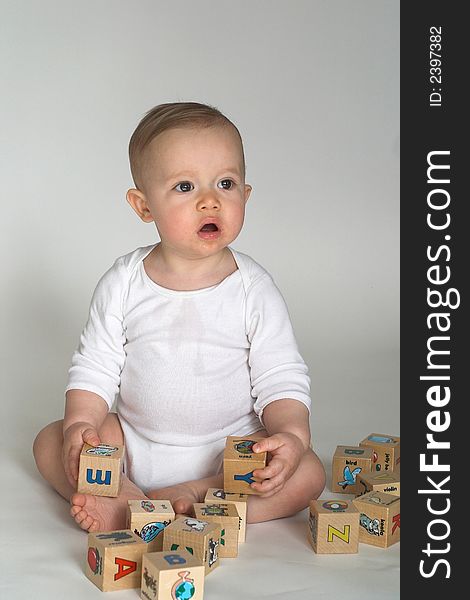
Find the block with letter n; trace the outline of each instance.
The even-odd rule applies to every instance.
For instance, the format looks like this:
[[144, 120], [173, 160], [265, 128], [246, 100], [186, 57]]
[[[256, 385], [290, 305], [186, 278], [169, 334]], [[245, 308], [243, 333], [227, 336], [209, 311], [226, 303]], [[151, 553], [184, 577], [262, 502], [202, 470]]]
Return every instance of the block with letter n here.
[[100, 496], [117, 497], [120, 491], [122, 478], [121, 477], [124, 452], [124, 446], [101, 444], [95, 447], [85, 443], [80, 454], [79, 471], [77, 486], [77, 492]]
[[308, 530], [308, 538], [315, 552], [319, 554], [350, 553], [357, 553], [359, 536], [359, 512], [351, 502], [344, 500], [312, 500], [310, 504]]

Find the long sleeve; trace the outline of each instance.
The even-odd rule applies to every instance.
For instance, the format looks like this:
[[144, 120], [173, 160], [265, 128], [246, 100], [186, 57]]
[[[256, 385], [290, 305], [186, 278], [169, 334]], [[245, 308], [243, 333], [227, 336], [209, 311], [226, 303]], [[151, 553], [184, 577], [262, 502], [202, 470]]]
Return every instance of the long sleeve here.
[[125, 337], [122, 306], [126, 268], [119, 258], [114, 264], [102, 277], [97, 285], [92, 298], [87, 322], [81, 334], [78, 349], [74, 352], [66, 389], [80, 389], [94, 392], [103, 398], [111, 408], [119, 390], [121, 373], [125, 359]]
[[290, 398], [302, 402], [310, 410], [311, 405], [310, 392], [310, 379], [308, 375], [308, 369], [299, 352], [285, 301], [270, 275], [266, 273], [255, 280], [248, 291], [246, 310], [246, 328], [250, 344], [249, 361], [252, 389], [252, 397], [255, 398], [254, 409], [262, 423], [262, 412], [269, 403], [279, 399]]

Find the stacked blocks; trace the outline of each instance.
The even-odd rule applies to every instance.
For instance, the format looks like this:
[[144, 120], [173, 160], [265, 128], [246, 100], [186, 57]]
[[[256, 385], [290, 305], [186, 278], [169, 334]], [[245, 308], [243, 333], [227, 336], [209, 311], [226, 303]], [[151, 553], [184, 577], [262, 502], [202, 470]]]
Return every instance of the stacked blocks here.
[[377, 491], [394, 495], [396, 496], [400, 496], [400, 477], [398, 471], [382, 471], [384, 472], [377, 471], [373, 471], [369, 473], [362, 473], [358, 475], [357, 480], [359, 491], [357, 495], [362, 495], [371, 491]]
[[359, 537], [359, 513], [357, 509], [351, 502], [344, 500], [312, 500], [310, 504], [308, 538], [315, 552], [319, 554], [346, 553], [357, 553]]
[[238, 556], [238, 541], [240, 522], [238, 511], [233, 504], [223, 503], [194, 503], [194, 509], [196, 518], [205, 521], [213, 522], [219, 524], [221, 528], [219, 555], [222, 558], [233, 558]]
[[216, 488], [209, 488], [206, 494], [204, 501], [206, 503], [223, 502], [227, 504], [233, 504], [236, 508], [239, 515], [240, 523], [238, 543], [245, 542], [246, 536], [247, 498], [249, 497], [245, 494], [242, 494], [226, 492], [224, 490]]
[[372, 470], [379, 471], [394, 471], [400, 463], [400, 439], [399, 437], [383, 434], [372, 433], [358, 444], [363, 447], [370, 447], [373, 451], [373, 463]]
[[224, 480], [224, 491], [227, 492], [247, 494], [260, 494], [251, 488], [250, 484], [260, 480], [252, 476], [255, 469], [261, 469], [266, 466], [267, 452], [254, 453], [252, 449], [253, 445], [259, 440], [233, 436], [227, 437], [223, 460]]
[[141, 575], [142, 555], [148, 551], [147, 544], [129, 529], [109, 532], [88, 534], [88, 550], [85, 571], [86, 576], [102, 591], [111, 591], [141, 587]]
[[177, 552], [151, 552], [143, 555], [141, 589], [141, 599], [146, 600], [182, 600], [186, 599], [199, 600], [203, 599], [205, 569], [201, 562], [186, 550], [181, 550]]
[[79, 465], [79, 473], [77, 485], [77, 491], [80, 493], [90, 494], [99, 496], [118, 497], [121, 486], [121, 481], [122, 465], [124, 453], [124, 446], [101, 444], [95, 447], [85, 443], [80, 454]]
[[127, 527], [142, 538], [148, 545], [147, 552], [152, 552], [161, 551], [163, 547], [163, 530], [167, 526], [175, 519], [175, 514], [170, 502], [163, 500], [128, 500], [127, 519]]
[[220, 526], [214, 523], [189, 517], [183, 517], [175, 520], [164, 529], [163, 550], [173, 552], [185, 549], [204, 564], [206, 575], [214, 570], [219, 564], [219, 553], [221, 529]]
[[332, 481], [331, 490], [336, 493], [357, 494], [360, 490], [357, 480], [357, 476], [361, 473], [371, 471], [372, 463], [373, 450], [370, 448], [355, 446], [337, 446], [333, 459], [332, 472]]
[[385, 493], [373, 491], [356, 498], [353, 503], [360, 512], [359, 526], [359, 541], [363, 543], [386, 548], [400, 540], [400, 497]]

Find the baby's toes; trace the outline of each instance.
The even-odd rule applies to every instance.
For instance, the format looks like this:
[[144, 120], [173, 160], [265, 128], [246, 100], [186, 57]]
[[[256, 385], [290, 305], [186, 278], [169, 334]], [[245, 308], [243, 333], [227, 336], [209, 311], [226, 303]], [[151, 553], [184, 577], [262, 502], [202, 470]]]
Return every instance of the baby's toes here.
[[83, 519], [80, 524], [80, 527], [85, 530], [89, 531], [90, 527], [93, 525], [94, 521], [93, 517], [92, 517], [88, 515], [88, 516]]
[[81, 525], [82, 521], [88, 517], [89, 517], [88, 512], [80, 509], [79, 512], [76, 513], [74, 517], [76, 523]]
[[98, 521], [94, 519], [92, 523], [88, 529], [89, 532], [94, 532], [99, 530], [99, 525]]
[[85, 495], [80, 493], [77, 493], [73, 494], [70, 500], [71, 505], [74, 506], [84, 507], [86, 503], [87, 499]]
[[183, 497], [173, 500], [173, 507], [176, 514], [189, 515], [194, 515], [193, 505], [190, 499]]

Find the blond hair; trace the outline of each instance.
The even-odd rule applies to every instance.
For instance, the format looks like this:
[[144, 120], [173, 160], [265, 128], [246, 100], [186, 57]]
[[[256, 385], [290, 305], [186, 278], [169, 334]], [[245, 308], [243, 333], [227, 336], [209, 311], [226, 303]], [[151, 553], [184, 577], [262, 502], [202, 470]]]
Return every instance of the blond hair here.
[[156, 137], [165, 131], [178, 128], [202, 128], [219, 126], [224, 127], [231, 127], [235, 130], [240, 142], [242, 158], [243, 178], [245, 174], [245, 162], [242, 139], [240, 133], [235, 125], [215, 107], [195, 102], [172, 102], [158, 105], [149, 110], [140, 121], [130, 139], [129, 146], [129, 157], [131, 173], [137, 189], [142, 189], [142, 175], [145, 150]]

